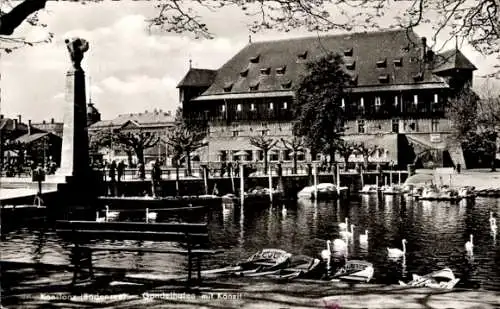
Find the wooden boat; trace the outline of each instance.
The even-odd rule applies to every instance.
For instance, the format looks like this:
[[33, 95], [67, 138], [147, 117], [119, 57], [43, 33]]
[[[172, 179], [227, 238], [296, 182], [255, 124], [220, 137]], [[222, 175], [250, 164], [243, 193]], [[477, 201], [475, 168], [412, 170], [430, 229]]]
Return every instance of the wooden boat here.
[[373, 278], [374, 270], [373, 264], [366, 261], [358, 260], [348, 260], [345, 265], [337, 271], [333, 277], [332, 281], [345, 280], [352, 281], [356, 281], [369, 282]]
[[[314, 186], [309, 186], [305, 187], [300, 191], [298, 192], [297, 197], [300, 199], [323, 199], [336, 198], [338, 195], [338, 191], [336, 185], [329, 183], [321, 183], [316, 185], [316, 190]], [[340, 190], [346, 190], [346, 188], [339, 187]], [[317, 191], [317, 198], [315, 195], [315, 191]]]
[[277, 270], [270, 274], [265, 276], [274, 279], [288, 280], [300, 277], [306, 277], [311, 274], [318, 270], [320, 264], [320, 260], [318, 259], [303, 255], [297, 255], [291, 257], [288, 262], [286, 268], [281, 269]]
[[475, 187], [465, 186], [467, 187], [461, 187], [458, 191], [458, 196], [462, 199], [474, 199], [476, 196], [475, 191]]
[[427, 287], [441, 289], [452, 289], [458, 283], [460, 279], [456, 278], [450, 268], [444, 268], [444, 269], [433, 272], [424, 276], [420, 276], [415, 274], [412, 275], [412, 281], [405, 283], [399, 280], [399, 284], [403, 286], [422, 287]]
[[366, 185], [358, 192], [361, 194], [378, 194], [379, 191], [376, 185]]
[[286, 267], [287, 264], [292, 255], [284, 250], [276, 249], [264, 249], [259, 251], [253, 255], [245, 261], [238, 264], [233, 274], [239, 276], [252, 276], [270, 274], [275, 271], [282, 268]]
[[381, 188], [382, 194], [387, 195], [399, 195], [403, 193], [403, 192], [400, 186], [394, 185], [390, 185], [392, 186], [384, 186]]

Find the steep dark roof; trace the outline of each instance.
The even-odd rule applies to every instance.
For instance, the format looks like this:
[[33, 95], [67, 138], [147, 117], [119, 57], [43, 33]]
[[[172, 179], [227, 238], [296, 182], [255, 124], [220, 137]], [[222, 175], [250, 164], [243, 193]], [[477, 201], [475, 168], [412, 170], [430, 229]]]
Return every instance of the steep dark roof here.
[[191, 86], [200, 87], [206, 87], [210, 86], [213, 82], [217, 73], [217, 70], [204, 69], [190, 68], [190, 69], [185, 76], [179, 83], [176, 88], [183, 87]]
[[[350, 69], [345, 68], [351, 75], [357, 77], [357, 86], [400, 85], [410, 85], [426, 83], [432, 83], [443, 84], [443, 80], [426, 70], [423, 75], [423, 79], [414, 78], [421, 70], [421, 55], [422, 45], [421, 40], [415, 33], [404, 30], [393, 30], [389, 31], [358, 33], [317, 37], [311, 37], [250, 43], [220, 68], [213, 84], [201, 96], [226, 93], [245, 93], [250, 91], [249, 87], [258, 83], [258, 89], [251, 91], [279, 91], [284, 90], [284, 84], [291, 82], [292, 89], [297, 86], [306, 69], [306, 62], [317, 59], [329, 52], [339, 53], [344, 56], [344, 60]], [[380, 75], [388, 75], [389, 79], [379, 80]], [[224, 91], [225, 86], [232, 83], [230, 91]], [[266, 69], [270, 68], [269, 75]]]
[[476, 70], [477, 68], [457, 49], [453, 49], [436, 55], [436, 66], [433, 72], [441, 72], [445, 71], [458, 69], [467, 70]]
[[93, 129], [108, 127], [118, 128], [123, 126], [129, 122], [134, 122], [140, 125], [145, 125], [149, 126], [154, 125], [163, 125], [171, 123], [173, 124], [175, 120], [175, 116], [173, 116], [170, 112], [156, 111], [151, 112], [136, 113], [126, 114], [121, 114], [112, 120], [103, 120], [95, 123], [90, 126]]
[[37, 132], [39, 133], [26, 134], [21, 136], [16, 139], [16, 141], [23, 143], [28, 144], [37, 140], [48, 135], [51, 136], [57, 137], [57, 136], [51, 133], [47, 132]]

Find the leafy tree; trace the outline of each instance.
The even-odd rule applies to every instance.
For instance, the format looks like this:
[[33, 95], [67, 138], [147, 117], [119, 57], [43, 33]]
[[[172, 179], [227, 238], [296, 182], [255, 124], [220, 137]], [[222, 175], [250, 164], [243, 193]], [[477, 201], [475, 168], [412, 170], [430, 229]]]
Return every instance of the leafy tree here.
[[[459, 37], [471, 44], [475, 49], [485, 54], [495, 54], [499, 52], [500, 29], [499, 12], [500, 2], [496, 0], [478, 0], [474, 1], [454, 0], [404, 0], [395, 2], [384, 0], [367, 1], [351, 0], [321, 0], [309, 1], [287, 0], [249, 0], [243, 1], [231, 0], [198, 1], [163, 0], [152, 3], [158, 10], [150, 20], [150, 26], [169, 32], [179, 33], [188, 32], [193, 33], [198, 37], [213, 37], [201, 16], [202, 10], [216, 11], [227, 6], [236, 6], [253, 19], [249, 27], [252, 32], [271, 29], [286, 31], [298, 28], [305, 28], [310, 31], [322, 31], [339, 30], [350, 31], [356, 28], [364, 30], [381, 28], [381, 20], [390, 28], [401, 27], [410, 29], [423, 24], [432, 24], [434, 32], [432, 39], [435, 43], [438, 35], [446, 35], [448, 40]], [[26, 19], [30, 24], [45, 26], [38, 21], [36, 12], [44, 8], [47, 0], [26, 0], [19, 2], [4, 0], [0, 3], [0, 35], [4, 35], [3, 42], [15, 39], [10, 37], [16, 28]], [[399, 8], [403, 11], [391, 21], [386, 16]], [[81, 3], [96, 2], [101, 0], [88, 0]]]
[[354, 153], [363, 155], [364, 165], [365, 169], [369, 168], [368, 167], [369, 162], [369, 158], [378, 152], [381, 153], [382, 149], [376, 145], [372, 145], [370, 146], [363, 142], [362, 142], [355, 144], [355, 148]]
[[164, 142], [171, 147], [174, 153], [174, 157], [180, 157], [182, 153], [185, 155], [187, 163], [187, 172], [189, 176], [192, 175], [191, 160], [191, 154], [197, 150], [208, 145], [209, 144], [205, 141], [206, 135], [206, 123], [181, 117], [183, 116], [182, 109], [178, 108], [176, 115], [176, 120], [177, 126], [167, 134], [167, 138]]
[[454, 143], [462, 146], [464, 150], [476, 155], [485, 155], [489, 158], [492, 172], [496, 170], [495, 163], [495, 159], [498, 148], [497, 139], [500, 133], [500, 97], [495, 96], [486, 88], [484, 92], [487, 98], [482, 99], [469, 88], [466, 88], [455, 97], [450, 99], [447, 111], [448, 117], [452, 122], [453, 132], [452, 136]]
[[347, 141], [343, 140], [342, 140], [338, 143], [337, 147], [337, 150], [340, 155], [344, 160], [345, 163], [344, 168], [345, 171], [348, 171], [348, 167], [349, 157], [356, 152], [357, 146], [354, 142]]
[[332, 55], [330, 54], [306, 65], [308, 69], [306, 74], [302, 79], [298, 87], [295, 107], [294, 111], [297, 121], [294, 126], [294, 132], [299, 136], [303, 136], [307, 146], [318, 151], [330, 156], [330, 164], [333, 164], [335, 160], [335, 153], [344, 131], [344, 113], [341, 107], [341, 100], [346, 96], [346, 89], [351, 79], [350, 75], [344, 71], [342, 58], [339, 54]]
[[271, 138], [266, 138], [265, 136], [259, 135], [260, 136], [256, 136], [250, 137], [250, 144], [262, 150], [263, 151], [264, 159], [264, 174], [267, 174], [268, 164], [268, 154], [271, 149], [275, 146], [278, 141]]
[[283, 138], [281, 140], [285, 148], [286, 148], [291, 151], [292, 151], [293, 167], [293, 174], [297, 174], [297, 170], [298, 152], [304, 152], [305, 150], [305, 143], [303, 137], [293, 136], [292, 138], [288, 140]]

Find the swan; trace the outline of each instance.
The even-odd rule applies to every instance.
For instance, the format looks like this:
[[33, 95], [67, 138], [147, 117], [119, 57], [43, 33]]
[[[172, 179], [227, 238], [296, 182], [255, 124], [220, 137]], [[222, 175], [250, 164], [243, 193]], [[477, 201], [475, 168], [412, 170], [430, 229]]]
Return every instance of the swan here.
[[149, 212], [149, 208], [146, 208], [146, 222], [148, 222], [150, 220], [156, 220], [157, 216], [158, 213], [156, 212]]
[[406, 253], [406, 239], [403, 239], [402, 242], [402, 246], [403, 250], [401, 250], [398, 248], [387, 248], [388, 254], [391, 257], [397, 257], [404, 256]]
[[113, 219], [114, 219], [118, 218], [119, 214], [119, 212], [117, 211], [109, 211], [109, 207], [107, 204], [105, 207], [105, 216], [106, 220]]
[[470, 240], [465, 244], [465, 248], [468, 254], [472, 255], [473, 253], [473, 236], [472, 233], [470, 236]]
[[359, 241], [362, 243], [366, 243], [368, 240], [368, 230], [365, 230], [365, 233], [360, 235], [359, 237]]
[[355, 226], [356, 225], [352, 224], [351, 225], [350, 231], [341, 231], [340, 233], [343, 237], [348, 238], [353, 236], [353, 230]]
[[493, 212], [490, 212], [490, 218], [489, 218], [491, 230], [494, 231], [498, 230], [497, 229], [496, 219], [493, 216]]
[[106, 218], [104, 217], [100, 217], [99, 215], [99, 211], [96, 211], [96, 222], [106, 222]]
[[327, 248], [321, 251], [321, 256], [323, 260], [329, 260], [331, 257], [331, 241], [329, 240], [326, 241]]
[[348, 227], [348, 219], [346, 216], [345, 221], [344, 223], [339, 223], [339, 228], [342, 229], [347, 229]]
[[345, 250], [347, 248], [347, 244], [345, 240], [341, 239], [334, 239], [333, 244], [334, 250], [340, 251], [341, 250]]

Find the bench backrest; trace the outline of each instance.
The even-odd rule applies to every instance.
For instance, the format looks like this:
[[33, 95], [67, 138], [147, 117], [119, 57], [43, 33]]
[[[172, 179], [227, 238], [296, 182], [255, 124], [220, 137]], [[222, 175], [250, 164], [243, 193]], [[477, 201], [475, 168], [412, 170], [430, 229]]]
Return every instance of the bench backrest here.
[[84, 221], [56, 221], [56, 230], [59, 235], [65, 239], [75, 242], [82, 242], [92, 240], [137, 240], [160, 241], [173, 241], [190, 243], [194, 245], [199, 244], [205, 244], [209, 241], [207, 224], [179, 223], [150, 223], [128, 222], [106, 222]]

